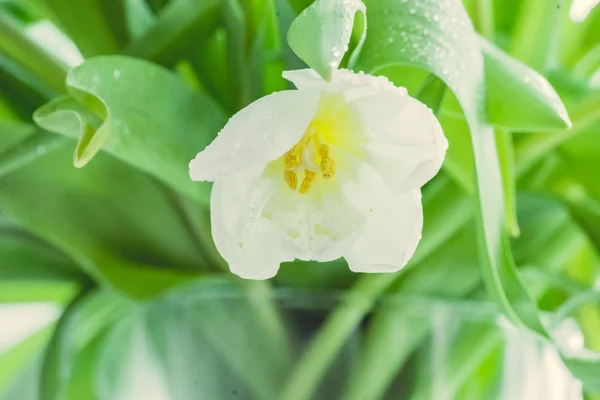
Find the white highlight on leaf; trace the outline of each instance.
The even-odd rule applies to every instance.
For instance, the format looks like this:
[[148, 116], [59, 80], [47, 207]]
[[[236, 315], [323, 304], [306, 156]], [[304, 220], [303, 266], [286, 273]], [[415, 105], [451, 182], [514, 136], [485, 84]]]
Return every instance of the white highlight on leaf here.
[[[502, 395], [498, 398], [516, 400], [528, 400], [534, 398], [541, 398], [549, 400], [583, 400], [582, 383], [576, 379], [564, 365], [557, 350], [551, 345], [541, 342], [537, 337], [526, 331], [506, 323], [505, 335], [504, 362], [502, 383], [500, 389]], [[580, 341], [581, 332], [565, 326], [561, 334], [566, 341]]]
[[60, 315], [60, 311], [59, 307], [53, 304], [45, 303], [30, 303], [26, 304], [13, 304], [0, 306], [0, 354], [10, 348], [14, 346], [32, 334], [46, 326], [57, 319]]
[[600, 0], [574, 0], [570, 9], [570, 17], [572, 21], [577, 22], [581, 22], [585, 20], [591, 12], [600, 2]]
[[80, 65], [85, 60], [73, 42], [52, 24], [51, 21], [43, 20], [29, 25], [26, 30], [27, 35], [48, 51], [48, 52], [64, 62], [70, 67], [74, 67]]

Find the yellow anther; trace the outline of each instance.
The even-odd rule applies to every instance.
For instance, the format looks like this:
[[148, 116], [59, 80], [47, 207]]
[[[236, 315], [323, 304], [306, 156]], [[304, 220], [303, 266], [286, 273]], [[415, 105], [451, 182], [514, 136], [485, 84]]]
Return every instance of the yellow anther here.
[[299, 193], [304, 194], [305, 194], [309, 191], [316, 176], [316, 172], [306, 169], [304, 171], [304, 177], [301, 184], [299, 189]]
[[327, 162], [323, 163], [322, 161], [321, 165], [322, 173], [323, 178], [328, 179], [334, 176], [335, 174], [337, 165], [336, 164], [332, 159], [328, 159]]
[[330, 147], [327, 145], [321, 145], [319, 149], [319, 153], [321, 158], [320, 165], [322, 176], [326, 179], [328, 179], [335, 175], [337, 165], [334, 160], [330, 156]]
[[298, 146], [296, 145], [290, 150], [285, 154], [284, 161], [285, 165], [285, 169], [289, 171], [292, 171], [299, 165], [300, 161], [300, 157], [296, 147]]
[[[320, 173], [323, 178], [328, 179], [334, 176], [336, 172], [337, 165], [330, 155], [330, 146], [321, 143], [320, 135], [317, 127], [312, 124], [306, 130], [303, 137], [284, 155], [284, 172], [283, 177], [288, 186], [293, 190], [298, 190], [300, 194], [305, 194], [309, 191], [317, 177], [318, 172], [313, 171], [320, 168]], [[304, 168], [303, 172], [304, 176], [298, 188], [299, 179], [298, 172], [303, 166], [309, 168]]]
[[295, 171], [285, 170], [284, 173], [284, 180], [292, 190], [296, 190], [296, 189], [298, 185], [298, 177]]

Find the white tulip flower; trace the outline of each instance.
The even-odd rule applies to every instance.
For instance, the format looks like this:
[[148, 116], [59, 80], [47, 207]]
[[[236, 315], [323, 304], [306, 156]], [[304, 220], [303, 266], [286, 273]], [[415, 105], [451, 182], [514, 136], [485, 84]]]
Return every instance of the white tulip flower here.
[[257, 100], [232, 117], [214, 141], [190, 163], [190, 177], [196, 181], [213, 181], [211, 208], [212, 235], [217, 248], [235, 274], [248, 279], [269, 279], [277, 273], [280, 263], [299, 259], [325, 262], [344, 257], [354, 272], [393, 272], [402, 268], [414, 254], [421, 236], [423, 219], [420, 188], [438, 172], [444, 160], [447, 142], [438, 121], [430, 109], [384, 78], [343, 70], [335, 71], [331, 81], [325, 81], [312, 69], [284, 72], [284, 77], [295, 84], [298, 89], [277, 92]]

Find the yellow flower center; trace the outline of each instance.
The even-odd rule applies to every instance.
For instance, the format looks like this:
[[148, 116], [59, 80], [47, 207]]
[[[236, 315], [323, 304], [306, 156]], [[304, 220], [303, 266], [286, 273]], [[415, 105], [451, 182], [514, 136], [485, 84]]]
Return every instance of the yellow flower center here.
[[[284, 155], [284, 172], [283, 177], [288, 186], [293, 190], [297, 190], [301, 194], [306, 194], [310, 189], [319, 172], [324, 179], [331, 179], [335, 174], [337, 165], [330, 155], [330, 146], [321, 142], [319, 131], [319, 125], [313, 121], [306, 130], [302, 138]], [[298, 173], [303, 172], [303, 177], [298, 188], [299, 179]]]

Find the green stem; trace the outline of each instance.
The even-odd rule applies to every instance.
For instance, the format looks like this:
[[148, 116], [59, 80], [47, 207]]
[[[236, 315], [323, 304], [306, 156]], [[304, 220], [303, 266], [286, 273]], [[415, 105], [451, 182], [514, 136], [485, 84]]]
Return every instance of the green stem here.
[[519, 237], [520, 231], [517, 219], [516, 196], [516, 178], [515, 173], [514, 150], [513, 142], [511, 133], [503, 130], [495, 130], [496, 146], [498, 150], [498, 154], [504, 191], [505, 217], [505, 222], [507, 230], [512, 237]]
[[597, 44], [583, 56], [575, 66], [573, 70], [573, 75], [582, 78], [587, 78], [600, 68], [600, 44]]
[[273, 349], [277, 349], [277, 353], [273, 357], [282, 370], [288, 370], [292, 362], [292, 351], [291, 336], [286, 327], [285, 322], [280, 311], [277, 307], [275, 302], [277, 300], [273, 294], [272, 286], [268, 282], [255, 281], [251, 282], [243, 282], [243, 289], [249, 301], [249, 305], [253, 310], [266, 336], [271, 344]]
[[280, 398], [284, 400], [308, 400], [313, 398], [313, 394], [317, 387], [322, 377], [348, 338], [354, 331], [367, 312], [371, 309], [377, 297], [387, 289], [395, 281], [396, 275], [377, 274], [379, 275], [370, 275], [360, 279], [348, 295], [347, 299], [336, 309], [306, 351], [285, 387]]
[[493, 41], [495, 33], [494, 10], [494, 0], [476, 0], [475, 5], [477, 16], [477, 27], [480, 34], [486, 38]]
[[225, 28], [227, 35], [227, 53], [231, 93], [233, 97], [235, 110], [241, 109], [250, 102], [249, 90], [250, 78], [245, 55], [246, 33], [247, 22], [242, 7], [237, 0], [225, 0], [223, 6], [223, 16]]

